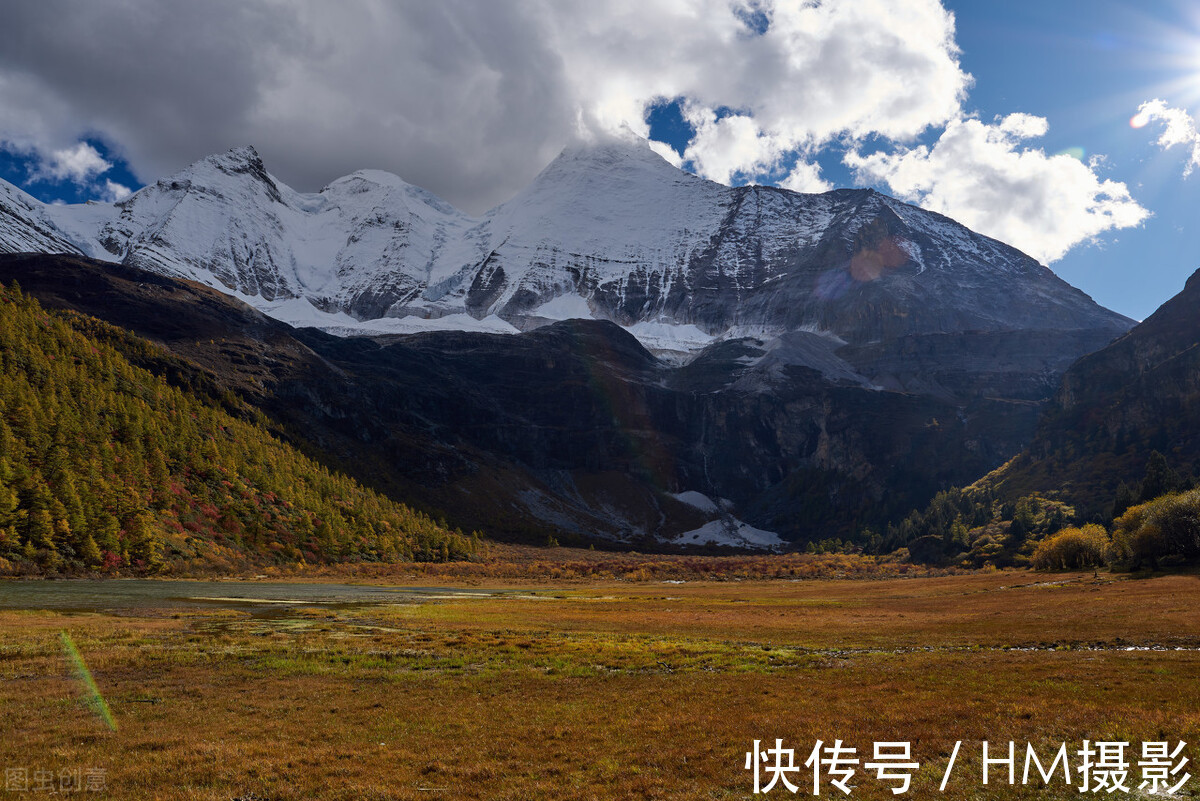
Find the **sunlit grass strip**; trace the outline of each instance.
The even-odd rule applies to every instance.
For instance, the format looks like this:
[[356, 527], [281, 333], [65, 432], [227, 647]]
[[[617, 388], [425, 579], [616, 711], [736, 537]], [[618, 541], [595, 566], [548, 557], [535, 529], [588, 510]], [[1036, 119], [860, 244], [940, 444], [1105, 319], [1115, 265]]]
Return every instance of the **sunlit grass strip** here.
[[78, 679], [83, 686], [85, 698], [89, 706], [105, 723], [113, 732], [117, 731], [117, 724], [107, 703], [101, 694], [91, 673], [87, 667], [79, 650], [68, 633], [64, 631], [60, 633], [60, 639], [67, 657]]

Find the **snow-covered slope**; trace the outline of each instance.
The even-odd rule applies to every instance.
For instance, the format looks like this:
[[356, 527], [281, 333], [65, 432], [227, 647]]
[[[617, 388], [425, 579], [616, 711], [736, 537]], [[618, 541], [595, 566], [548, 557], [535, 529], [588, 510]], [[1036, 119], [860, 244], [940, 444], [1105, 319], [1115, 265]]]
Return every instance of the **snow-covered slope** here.
[[382, 171], [362, 171], [340, 179], [316, 194], [300, 194], [270, 176], [253, 148], [240, 148], [199, 161], [171, 178], [163, 179], [98, 214], [96, 206], [53, 206], [46, 209], [58, 228], [88, 255], [203, 282], [250, 299], [265, 308], [283, 299], [304, 298], [323, 311], [349, 313], [357, 319], [381, 318], [390, 305], [421, 293], [434, 262], [449, 243], [459, 244], [471, 220], [430, 194]]
[[[0, 252], [39, 252], [80, 254], [80, 248], [48, 218], [46, 206], [11, 184], [0, 179]], [[81, 206], [81, 211], [89, 208]]]
[[521, 331], [558, 319], [585, 316], [616, 321], [656, 350], [694, 352], [721, 338], [752, 336], [768, 339], [803, 330], [853, 345], [934, 332], [1128, 328], [1129, 321], [1100, 307], [1024, 254], [941, 217], [868, 190], [841, 190], [813, 196], [765, 187], [725, 187], [683, 172], [666, 163], [641, 140], [616, 139], [569, 147], [514, 199], [475, 219], [389, 173], [366, 170], [337, 180], [316, 194], [298, 193], [271, 177], [252, 147], [208, 157], [114, 205], [46, 206], [0, 181], [0, 251], [79, 252], [205, 283], [239, 296], [278, 318], [347, 334], [450, 328]]
[[539, 323], [570, 296], [586, 302], [592, 316], [618, 321], [650, 344], [648, 335], [700, 348], [716, 337], [757, 336], [771, 338], [791, 331], [810, 331], [853, 343], [935, 332], [1092, 328], [1125, 329], [1130, 322], [1101, 308], [1027, 255], [947, 219], [869, 190], [840, 190], [812, 196], [769, 187], [725, 187], [676, 170], [642, 142], [617, 140], [566, 149], [523, 193], [489, 213], [473, 231], [479, 242], [488, 242], [486, 260], [466, 276], [472, 281], [449, 293], [475, 316], [494, 314], [521, 327]]

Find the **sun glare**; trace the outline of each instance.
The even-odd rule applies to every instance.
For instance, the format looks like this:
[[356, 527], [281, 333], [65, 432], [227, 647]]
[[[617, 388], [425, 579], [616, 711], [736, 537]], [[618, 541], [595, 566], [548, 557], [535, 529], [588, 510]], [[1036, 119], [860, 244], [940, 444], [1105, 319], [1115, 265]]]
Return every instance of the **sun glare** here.
[[[1134, 12], [1141, 18], [1139, 27], [1146, 33], [1138, 38], [1146, 66], [1163, 76], [1154, 85], [1145, 87], [1148, 97], [1162, 97], [1173, 105], [1190, 108], [1200, 104], [1200, 9], [1188, 4], [1174, 3], [1175, 10], [1170, 19], [1160, 16], [1152, 17], [1145, 11]], [[1131, 128], [1142, 128], [1152, 120], [1148, 115], [1136, 114], [1129, 121]]]

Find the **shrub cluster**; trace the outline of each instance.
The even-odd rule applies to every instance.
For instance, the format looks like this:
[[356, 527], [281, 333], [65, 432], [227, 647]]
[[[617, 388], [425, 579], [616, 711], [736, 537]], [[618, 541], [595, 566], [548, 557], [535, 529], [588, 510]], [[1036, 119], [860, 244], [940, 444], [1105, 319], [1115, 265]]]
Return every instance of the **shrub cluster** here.
[[1197, 559], [1200, 555], [1200, 488], [1181, 493], [1172, 493], [1129, 508], [1115, 521], [1113, 540], [1117, 558], [1129, 562], [1135, 567], [1146, 565], [1156, 568], [1160, 560], [1181, 561]]
[[1106, 564], [1109, 560], [1111, 545], [1108, 534], [1103, 527], [1095, 524], [1088, 524], [1081, 527], [1069, 527], [1045, 538], [1036, 546], [1031, 558], [1031, 564], [1036, 569], [1078, 569], [1096, 567]]

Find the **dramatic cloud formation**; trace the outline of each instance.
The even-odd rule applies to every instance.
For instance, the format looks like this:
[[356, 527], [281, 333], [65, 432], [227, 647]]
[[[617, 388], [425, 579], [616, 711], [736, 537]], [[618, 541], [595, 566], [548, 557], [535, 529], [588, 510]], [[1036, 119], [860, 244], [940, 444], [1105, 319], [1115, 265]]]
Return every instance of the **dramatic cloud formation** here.
[[1191, 149], [1184, 171], [1184, 176], [1190, 175], [1195, 166], [1200, 166], [1200, 134], [1193, 119], [1186, 110], [1169, 106], [1166, 102], [1160, 99], [1154, 99], [1140, 105], [1137, 112], [1130, 121], [1130, 125], [1135, 128], [1141, 128], [1153, 122], [1163, 122], [1165, 126], [1156, 143], [1165, 149], [1181, 145]]
[[[647, 108], [676, 102], [695, 134], [682, 156], [661, 142], [654, 149], [672, 162], [722, 182], [771, 182], [802, 191], [828, 190], [815, 158], [828, 147], [855, 149], [868, 141], [885, 152], [855, 161], [863, 180], [884, 181], [895, 190], [1047, 258], [1056, 258], [1074, 243], [1145, 216], [1120, 185], [1100, 180], [1087, 165], [1014, 149], [1016, 141], [1036, 134], [1021, 114], [990, 128], [965, 118], [963, 106], [973, 78], [960, 67], [953, 15], [937, 0], [614, 0], [570, 4], [552, 0], [353, 0], [349, 2], [254, 0], [126, 0], [119, 4], [44, 0], [8, 5], [0, 36], [0, 146], [39, 154], [47, 175], [100, 175], [80, 142], [100, 141], [145, 181], [162, 177], [205, 155], [248, 143], [259, 148], [271, 171], [299, 190], [311, 190], [364, 166], [389, 170], [473, 213], [510, 198], [573, 137], [626, 127], [648, 136]], [[901, 149], [944, 128], [946, 132], [933, 148]], [[95, 186], [98, 196], [117, 199], [126, 188], [112, 182]], [[1035, 194], [1019, 203], [1011, 193], [1026, 189]], [[951, 158], [961, 154], [973, 160], [956, 167]], [[975, 167], [989, 168], [988, 177], [972, 177]]]
[[935, 0], [860, 0], [836, 2], [731, 3], [727, 0], [693, 0], [689, 3], [622, 0], [588, 4], [570, 15], [554, 11], [560, 4], [546, 3], [545, 15], [563, 56], [566, 77], [587, 123], [612, 129], [624, 123], [645, 136], [650, 131], [642, 120], [646, 106], [657, 99], [683, 98], [685, 117], [698, 132], [685, 155], [701, 175], [723, 182], [768, 172], [785, 154], [797, 150], [810, 152], [836, 138], [875, 136], [904, 141], [957, 116], [971, 78], [960, 69], [952, 16]]
[[1024, 114], [1012, 114], [991, 125], [973, 119], [951, 122], [933, 147], [922, 146], [894, 153], [849, 154], [845, 160], [863, 180], [885, 184], [901, 198], [946, 214], [980, 232], [1013, 245], [1047, 264], [1057, 260], [1073, 247], [1109, 229], [1137, 226], [1150, 214], [1131, 197], [1126, 185], [1096, 176], [1097, 164], [1086, 164], [1068, 154], [1048, 155], [1040, 149], [1019, 147], [1022, 141], [1046, 134], [1046, 119]]
[[47, 151], [74, 146], [87, 132], [103, 137], [144, 178], [157, 178], [211, 152], [242, 144], [255, 144], [281, 179], [307, 190], [363, 166], [385, 168], [475, 211], [512, 195], [579, 130], [613, 129], [625, 124], [646, 135], [645, 109], [654, 100], [686, 98], [689, 112], [705, 122], [691, 153], [699, 170], [713, 178], [749, 177], [793, 149], [811, 150], [839, 135], [906, 139], [956, 116], [970, 79], [958, 66], [952, 16], [935, 0], [729, 2], [725, 0], [618, 0], [564, 4], [553, 0], [464, 0], [327, 3], [317, 1], [215, 0], [204, 4], [135, 0], [113, 5], [47, 0], [7, 8], [0, 34], [0, 138]]

